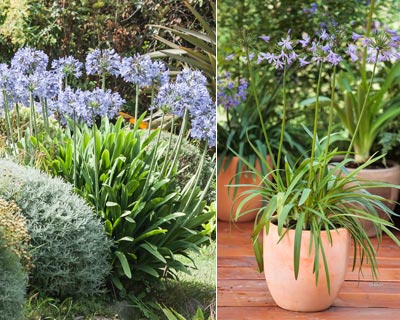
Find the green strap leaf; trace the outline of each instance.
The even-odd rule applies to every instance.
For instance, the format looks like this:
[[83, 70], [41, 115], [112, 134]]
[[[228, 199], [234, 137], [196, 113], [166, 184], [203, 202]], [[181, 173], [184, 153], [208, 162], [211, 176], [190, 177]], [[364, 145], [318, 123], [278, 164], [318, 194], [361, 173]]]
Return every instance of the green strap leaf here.
[[125, 254], [120, 251], [115, 251], [115, 255], [119, 260], [120, 262], [125, 275], [130, 279], [132, 278], [131, 270], [127, 259], [125, 255]]

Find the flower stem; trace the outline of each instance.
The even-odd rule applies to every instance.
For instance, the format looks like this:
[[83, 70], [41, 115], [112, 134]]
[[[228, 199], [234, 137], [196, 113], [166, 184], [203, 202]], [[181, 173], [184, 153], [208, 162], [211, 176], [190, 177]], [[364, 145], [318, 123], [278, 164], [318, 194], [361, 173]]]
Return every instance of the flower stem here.
[[377, 63], [378, 56], [380, 52], [381, 51], [377, 50], [375, 61], [372, 72], [370, 80], [363, 104], [356, 126], [353, 133], [352, 138], [346, 153], [345, 158], [346, 160], [353, 147], [355, 141], [355, 137], [357, 136], [360, 125], [363, 120], [363, 117], [365, 112], [368, 99], [370, 91], [371, 90], [373, 81], [375, 74]]
[[[148, 127], [148, 132], [149, 134], [152, 126], [153, 108], [151, 108], [150, 113], [150, 115]], [[149, 105], [153, 106], [155, 92], [155, 88], [154, 84], [152, 84], [151, 93], [151, 104]]]
[[36, 139], [36, 145], [38, 151], [39, 149], [39, 140], [37, 126], [37, 122], [35, 109], [33, 95], [32, 91], [30, 91], [30, 114], [31, 120], [30, 118], [31, 124], [31, 133], [32, 137], [34, 135]]
[[12, 134], [12, 128], [11, 124], [10, 115], [9, 111], [7, 98], [5, 89], [3, 89], [3, 96], [4, 106], [4, 110], [6, 121], [6, 131], [7, 137], [10, 141], [13, 146], [14, 144]]
[[134, 115], [135, 117], [135, 121], [137, 121], [138, 117], [139, 100], [139, 86], [140, 85], [136, 84], [136, 88], [135, 105], [135, 111]]
[[77, 130], [76, 121], [76, 112], [74, 109], [73, 116], [73, 138], [74, 150], [73, 171], [73, 175], [74, 187], [77, 188], [77, 138], [76, 140], [77, 133], [76, 128]]
[[[328, 154], [329, 150], [330, 141], [330, 137], [332, 130], [333, 117], [334, 107], [335, 86], [336, 78], [336, 65], [334, 65], [331, 83], [331, 98], [329, 110], [328, 126], [327, 139], [325, 148], [325, 152], [324, 163], [322, 169], [324, 172], [328, 164], [328, 160], [326, 156]], [[320, 177], [323, 176], [321, 173]]]
[[96, 210], [96, 214], [97, 213], [99, 212], [99, 203], [98, 205], [99, 199], [99, 158], [97, 152], [97, 126], [95, 120], [94, 111], [92, 107], [92, 130], [94, 141], [94, 167], [95, 179], [94, 183], [95, 187]]
[[20, 117], [19, 106], [17, 102], [15, 105], [16, 118], [16, 122], [18, 131], [17, 130], [18, 134], [18, 140], [22, 139], [21, 138], [21, 132], [20, 121]]
[[174, 149], [174, 153], [175, 155], [170, 167], [167, 177], [168, 177], [171, 175], [174, 168], [178, 160], [179, 154], [180, 156], [180, 151], [182, 143], [184, 133], [185, 133], [188, 120], [188, 110], [189, 109], [185, 108], [185, 112], [183, 116], [183, 119], [180, 131], [178, 138], [178, 140]]
[[[255, 85], [255, 78], [252, 69], [250, 65], [250, 58], [249, 49], [247, 45], [246, 47], [247, 65], [249, 73], [249, 78], [250, 76], [252, 90], [255, 101], [258, 114], [262, 130], [268, 153], [269, 153], [273, 166], [274, 167], [276, 167], [276, 164], [274, 156], [272, 152], [272, 149], [270, 144], [269, 141], [263, 117], [262, 112], [257, 93], [257, 89]], [[270, 166], [269, 161], [265, 161], [267, 168], [267, 169], [271, 174], [274, 179], [276, 176], [276, 171], [272, 169], [271, 164]], [[276, 179], [274, 180], [278, 181], [280, 180]], [[263, 160], [265, 159], [261, 159], [259, 160]]]
[[286, 121], [287, 106], [286, 87], [286, 74], [287, 68], [285, 63], [283, 71], [283, 88], [282, 86], [283, 92], [283, 111], [281, 128], [278, 153], [276, 164], [276, 169], [279, 175], [280, 164], [281, 162], [281, 156], [283, 145]]
[[[369, 37], [371, 30], [373, 16], [375, 5], [375, 0], [371, 0], [370, 5], [367, 23], [366, 28], [366, 37]], [[363, 83], [366, 83], [367, 76], [366, 75], [366, 65], [367, 51], [367, 47], [364, 48], [363, 57], [361, 71], [362, 79]]]
[[[318, 120], [319, 112], [319, 98], [321, 86], [322, 70], [322, 66], [324, 65], [320, 62], [318, 79], [317, 84], [316, 98], [315, 107], [314, 119], [313, 130], [312, 146], [310, 160], [310, 166], [308, 180], [307, 187], [310, 188], [313, 180], [314, 180], [313, 169], [313, 165], [315, 154], [315, 147], [317, 135]], [[310, 196], [309, 199], [311, 198]]]

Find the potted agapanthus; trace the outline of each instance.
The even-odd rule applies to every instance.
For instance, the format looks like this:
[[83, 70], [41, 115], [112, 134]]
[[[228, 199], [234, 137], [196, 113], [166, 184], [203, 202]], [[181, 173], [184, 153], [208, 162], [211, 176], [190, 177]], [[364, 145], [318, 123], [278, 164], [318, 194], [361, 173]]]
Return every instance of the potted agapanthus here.
[[[246, 170], [240, 158], [245, 157], [247, 161], [261, 170], [260, 163], [252, 151], [247, 139], [250, 136], [252, 140], [257, 139], [255, 120], [259, 120], [255, 110], [249, 110], [246, 103], [248, 81], [243, 78], [233, 80], [228, 71], [223, 78], [218, 81], [218, 104], [220, 108], [220, 118], [218, 122], [218, 138], [221, 143], [218, 144], [219, 164], [217, 187], [218, 198], [217, 203], [217, 216], [219, 220], [226, 221], [231, 221], [233, 218], [232, 212], [234, 212], [241, 197], [241, 194], [251, 188], [245, 185], [257, 184], [261, 181], [256, 179], [256, 175], [250, 173], [242, 172]], [[251, 203], [247, 203], [246, 208], [248, 214], [239, 220], [242, 222], [254, 220], [257, 211], [262, 204], [262, 197], [258, 196], [253, 199]], [[234, 181], [242, 186], [236, 189], [227, 187]], [[239, 155], [239, 157], [234, 155], [231, 150], [235, 150]]]
[[[385, 233], [399, 246], [400, 242], [389, 229], [394, 227], [392, 223], [379, 217], [378, 210], [389, 216], [395, 213], [383, 204], [384, 198], [366, 191], [370, 188], [383, 187], [399, 188], [398, 186], [380, 182], [356, 179], [357, 174], [364, 168], [380, 160], [384, 156], [370, 157], [350, 173], [346, 167], [351, 161], [351, 152], [341, 152], [331, 147], [334, 136], [332, 123], [337, 101], [335, 92], [338, 66], [344, 58], [340, 50], [343, 45], [343, 38], [322, 29], [315, 38], [305, 34], [298, 40], [292, 39], [290, 31], [274, 44], [271, 40], [270, 52], [259, 53], [258, 62], [271, 64], [283, 72], [282, 95], [283, 106], [282, 115], [282, 123], [279, 146], [276, 153], [269, 153], [275, 168], [264, 175], [242, 157], [242, 161], [262, 180], [262, 184], [246, 192], [246, 196], [236, 211], [236, 219], [240, 218], [246, 212], [241, 212], [241, 208], [255, 196], [263, 196], [267, 201], [259, 211], [252, 235], [255, 254], [260, 271], [264, 271], [270, 293], [277, 304], [283, 308], [296, 311], [319, 311], [327, 308], [332, 304], [342, 285], [347, 266], [348, 252], [350, 241], [354, 243], [353, 269], [358, 259], [359, 268], [365, 263], [370, 266], [373, 276], [377, 276], [376, 250], [373, 246], [361, 222], [368, 221], [373, 225], [379, 240]], [[286, 75], [292, 67], [318, 68], [314, 108], [314, 125], [312, 130], [305, 129], [311, 139], [311, 151], [307, 154], [303, 155], [295, 162], [289, 162], [284, 156], [282, 149], [284, 144], [287, 118], [287, 90]], [[322, 73], [328, 73], [330, 77], [330, 95], [328, 106], [328, 125], [326, 136], [320, 139], [317, 134], [317, 128], [322, 101], [320, 94], [323, 83]], [[372, 73], [368, 72], [371, 78], [368, 82], [366, 97], [370, 93], [377, 62], [375, 59]], [[266, 147], [270, 150], [269, 132], [263, 127]], [[360, 117], [354, 130], [355, 134], [361, 129]], [[381, 52], [380, 47], [375, 47], [377, 58]], [[267, 160], [260, 157], [266, 167], [270, 166]], [[344, 156], [341, 161], [333, 161], [338, 156]], [[255, 154], [260, 155], [257, 147], [253, 145]], [[260, 105], [256, 104], [261, 118]], [[263, 244], [258, 240], [263, 234]], [[253, 91], [257, 90], [252, 81]]]
[[[276, 113], [275, 106], [279, 83], [272, 89], [268, 91], [268, 81], [255, 72], [257, 85], [262, 90], [254, 95], [248, 89], [249, 74], [245, 71], [243, 76], [233, 76], [230, 72], [226, 72], [218, 79], [218, 93], [217, 97], [218, 113], [218, 163], [217, 190], [218, 194], [217, 207], [217, 215], [219, 220], [226, 221], [233, 221], [234, 214], [245, 192], [261, 182], [258, 177], [250, 172], [242, 159], [254, 166], [261, 172], [267, 172], [268, 168], [273, 166], [268, 154], [277, 149], [280, 124]], [[238, 219], [239, 222], [253, 221], [259, 208], [264, 204], [262, 196], [256, 196], [242, 208], [247, 214]], [[269, 128], [269, 132], [274, 132], [270, 137], [271, 144], [269, 151], [263, 141], [262, 126]], [[255, 99], [260, 106], [260, 111], [265, 119], [269, 119], [265, 123], [260, 121]], [[249, 54], [249, 62], [254, 67], [255, 58], [253, 54]], [[265, 166], [259, 157], [269, 160], [269, 166]], [[252, 148], [252, 144], [257, 146], [259, 153], [255, 154]], [[229, 55], [226, 59], [230, 61], [234, 55]], [[293, 147], [294, 140], [289, 141]], [[244, 50], [250, 49], [245, 45]]]
[[[345, 69], [338, 74], [338, 86], [342, 98], [334, 104], [335, 109], [351, 140], [348, 150], [354, 152], [354, 161], [348, 169], [352, 170], [365, 163], [370, 156], [372, 147], [377, 138], [400, 113], [400, 101], [398, 95], [391, 95], [390, 91], [400, 76], [400, 66], [399, 55], [400, 35], [397, 31], [388, 29], [380, 29], [371, 30], [374, 1], [371, 1], [369, 19], [366, 30], [365, 35], [361, 35], [354, 32], [352, 36], [353, 41], [349, 44], [347, 50], [351, 60], [351, 64], [345, 64]], [[400, 165], [393, 160], [378, 162], [361, 170], [356, 176], [360, 179], [377, 180], [394, 184], [400, 184]], [[398, 190], [394, 188], [376, 188], [369, 191], [382, 196], [392, 201], [398, 199]], [[370, 236], [374, 236], [375, 232], [372, 224], [366, 223], [365, 227]], [[368, 65], [373, 67], [371, 80], [366, 79], [369, 75], [365, 70]], [[379, 68], [384, 74], [380, 77], [374, 77]], [[354, 67], [362, 70], [361, 75], [354, 72]], [[387, 201], [386, 205], [393, 209], [395, 204]], [[382, 211], [381, 218], [386, 216]]]

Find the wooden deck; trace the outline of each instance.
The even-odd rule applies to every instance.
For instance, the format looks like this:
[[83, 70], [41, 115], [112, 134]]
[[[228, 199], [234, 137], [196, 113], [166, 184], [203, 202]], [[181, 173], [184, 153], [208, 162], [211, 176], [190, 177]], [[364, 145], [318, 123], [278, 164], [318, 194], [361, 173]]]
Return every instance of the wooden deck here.
[[308, 313], [290, 312], [277, 307], [269, 293], [263, 274], [258, 273], [256, 264], [250, 240], [250, 236], [253, 224], [249, 223], [231, 224], [218, 221], [217, 256], [218, 277], [217, 294], [217, 320], [259, 320], [322, 319], [326, 320], [333, 319], [341, 320], [348, 319], [355, 320], [359, 319], [368, 320], [388, 319], [393, 320], [400, 319], [400, 249], [389, 239], [385, 237], [378, 251], [379, 275], [379, 282], [372, 282], [369, 269], [365, 268], [364, 277], [360, 278], [357, 271], [352, 272], [350, 260], [345, 282], [333, 306], [327, 310], [322, 312]]

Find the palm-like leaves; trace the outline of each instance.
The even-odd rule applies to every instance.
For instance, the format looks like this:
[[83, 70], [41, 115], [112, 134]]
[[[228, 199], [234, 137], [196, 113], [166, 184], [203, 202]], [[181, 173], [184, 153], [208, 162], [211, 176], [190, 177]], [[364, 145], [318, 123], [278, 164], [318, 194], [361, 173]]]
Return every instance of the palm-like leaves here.
[[[193, 48], [178, 45], [160, 36], [156, 35], [155, 38], [172, 48], [155, 52], [150, 55], [153, 57], [172, 57], [193, 67], [202, 71], [209, 80], [213, 95], [216, 91], [216, 84], [215, 80], [216, 76], [216, 36], [215, 27], [213, 27], [203, 18], [201, 14], [186, 1], [183, 2], [200, 23], [204, 31], [196, 31], [176, 26], [172, 28], [159, 25], [154, 25], [154, 27], [168, 31], [180, 37], [193, 46]], [[210, 5], [212, 9], [213, 16], [215, 22], [215, 4], [210, 0]]]

